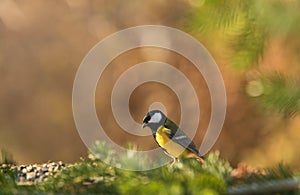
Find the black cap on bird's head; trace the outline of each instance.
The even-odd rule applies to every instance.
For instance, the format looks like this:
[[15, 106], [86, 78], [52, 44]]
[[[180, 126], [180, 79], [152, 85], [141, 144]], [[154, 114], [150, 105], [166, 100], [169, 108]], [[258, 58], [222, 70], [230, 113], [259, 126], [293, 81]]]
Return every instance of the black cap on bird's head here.
[[166, 116], [159, 110], [151, 110], [153, 111], [149, 111], [145, 116], [143, 120], [143, 124], [142, 126], [143, 128], [147, 126], [148, 127], [154, 132], [156, 132], [156, 131], [160, 126], [164, 124], [166, 120]]

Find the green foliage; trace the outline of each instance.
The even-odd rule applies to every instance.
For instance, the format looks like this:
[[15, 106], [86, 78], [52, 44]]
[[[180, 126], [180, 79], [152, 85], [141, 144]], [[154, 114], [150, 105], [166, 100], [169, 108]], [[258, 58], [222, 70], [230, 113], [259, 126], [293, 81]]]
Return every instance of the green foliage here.
[[[92, 150], [92, 153], [89, 155], [91, 159], [84, 160], [64, 169], [58, 174], [48, 179], [48, 181], [37, 186], [41, 192], [46, 192], [80, 194], [94, 194], [98, 193], [105, 194], [187, 194], [198, 194], [202, 192], [213, 194], [218, 194], [226, 192], [226, 183], [224, 179], [227, 174], [231, 169], [228, 164], [219, 159], [218, 153], [209, 155], [208, 160], [209, 164], [205, 168], [201, 167], [197, 160], [189, 159], [182, 159], [182, 162], [178, 162], [174, 167], [166, 166], [147, 171], [128, 171], [112, 167], [103, 162], [98, 159], [104, 154], [107, 154], [106, 162], [116, 162], [115, 158], [117, 154], [109, 148], [107, 144], [98, 142]], [[133, 165], [129, 167], [139, 167], [140, 163], [129, 158], [129, 162]], [[216, 166], [224, 166], [224, 164], [227, 166], [216, 168]], [[216, 171], [223, 170], [219, 173]]]
[[[200, 33], [208, 33], [214, 36], [217, 34], [223, 35], [219, 39], [215, 37], [211, 38], [213, 40], [221, 43], [225, 41], [226, 43], [227, 52], [230, 53], [231, 64], [235, 69], [244, 70], [257, 66], [260, 59], [263, 55], [267, 44], [270, 38], [279, 35], [284, 35], [293, 34], [296, 32], [300, 33], [300, 16], [298, 8], [299, 2], [295, 1], [287, 3], [278, 0], [270, 1], [264, 1], [256, 0], [252, 1], [236, 0], [229, 1], [223, 0], [194, 0], [194, 5], [188, 17], [187, 28]], [[231, 50], [227, 51], [229, 47]]]
[[205, 32], [209, 32], [217, 30], [225, 31], [235, 25], [239, 20], [240, 15], [238, 14], [239, 10], [243, 5], [243, 1], [237, 0], [230, 1], [220, 0], [222, 1], [216, 0], [210, 1], [202, 0], [194, 1], [194, 7], [189, 18], [192, 21], [188, 25], [192, 30], [196, 30], [203, 33]]
[[[215, 172], [209, 171], [214, 169], [207, 165], [207, 169], [203, 168], [196, 160], [190, 159], [183, 159], [172, 167], [168, 166], [161, 167], [156, 169], [147, 171], [139, 172], [122, 172], [125, 174], [120, 181], [120, 189], [122, 193], [127, 194], [131, 194], [138, 191], [138, 194], [175, 194], [201, 194], [202, 191], [211, 192], [211, 194], [218, 194], [226, 192], [226, 184], [222, 174], [223, 173], [217, 174], [222, 176], [220, 177], [214, 176]], [[121, 185], [126, 183], [130, 185]], [[126, 181], [129, 180], [130, 182]]]
[[13, 191], [14, 193], [16, 187], [15, 178], [15, 173], [9, 169], [11, 168], [9, 167], [7, 167], [3, 169], [0, 169], [0, 194], [13, 194]]
[[115, 169], [103, 163], [96, 161], [86, 160], [82, 160], [81, 162], [71, 165], [64, 169], [58, 174], [48, 179], [47, 182], [37, 185], [39, 190], [42, 192], [48, 192], [70, 194], [94, 194], [98, 193], [105, 194], [118, 194], [114, 185], [114, 181], [116, 177]]
[[149, 164], [150, 161], [153, 166], [153, 167], [157, 167], [159, 163], [157, 160], [157, 162], [150, 159], [148, 157], [145, 153], [141, 153], [137, 152], [137, 149], [135, 145], [129, 144], [128, 145], [124, 150], [124, 152], [117, 154], [115, 150], [112, 150], [110, 145], [105, 142], [98, 142], [98, 140], [90, 150], [89, 157], [89, 158], [93, 160], [100, 160], [105, 163], [113, 166], [118, 168], [136, 170], [143, 170], [143, 166], [144, 167]]
[[226, 42], [227, 48], [232, 48], [226, 52], [230, 54], [231, 64], [232, 66], [238, 69], [244, 70], [257, 65], [259, 58], [262, 56], [267, 38], [267, 32], [265, 28], [264, 20], [259, 19], [256, 7], [256, 1], [247, 1], [239, 0], [227, 1], [223, 0], [215, 1], [199, 1], [199, 6], [194, 7], [189, 18], [190, 22], [188, 24], [191, 29], [202, 33], [218, 32], [223, 35], [221, 39], [216, 41]]
[[16, 178], [16, 174], [15, 170], [12, 170], [11, 168], [15, 163], [15, 162], [12, 157], [12, 154], [11, 154], [5, 150], [2, 149], [1, 152], [2, 159], [0, 163], [0, 194], [14, 194], [16, 190], [17, 186], [16, 181], [15, 183]]
[[232, 170], [232, 168], [229, 163], [229, 162], [226, 161], [221, 159], [217, 150], [215, 153], [213, 153], [209, 154], [204, 165], [203, 164], [203, 169], [207, 170], [208, 171], [215, 176], [225, 179], [229, 177]]
[[[268, 111], [280, 113], [286, 116], [290, 116], [295, 114], [300, 111], [300, 89], [297, 84], [297, 83], [278, 74], [262, 78], [256, 81], [257, 85], [253, 87], [253, 94], [259, 94], [257, 98], [262, 106], [264, 108]], [[254, 92], [256, 91], [261, 91], [258, 93]], [[251, 96], [251, 92], [247, 93]]]
[[[254, 174], [247, 178], [241, 179], [235, 179], [230, 176], [232, 169], [228, 163], [220, 158], [218, 152], [209, 154], [204, 164], [200, 166], [199, 162], [193, 159], [182, 159], [172, 167], [168, 165], [148, 171], [129, 171], [113, 167], [94, 157], [107, 153], [109, 162], [116, 162], [115, 158], [118, 154], [110, 148], [107, 144], [98, 142], [93, 149], [93, 154], [91, 154], [89, 159], [83, 159], [79, 162], [72, 165], [68, 165], [56, 174], [47, 178], [47, 181], [31, 186], [18, 186], [15, 181], [16, 173], [8, 167], [0, 169], [0, 194], [96, 194], [190, 194], [224, 194], [241, 190], [245, 190], [245, 186], [267, 181], [275, 181], [279, 179], [293, 179], [293, 173], [285, 167], [281, 165], [276, 169], [267, 169], [265, 175], [256, 175]], [[283, 189], [290, 193], [295, 193], [295, 190], [287, 189], [283, 187]], [[133, 164], [139, 164], [139, 162], [129, 161]], [[133, 168], [140, 165], [132, 165]]]
[[[209, 35], [208, 39], [218, 43], [218, 47], [224, 48], [225, 53], [229, 56], [231, 66], [239, 70], [246, 71], [257, 67], [265, 52], [267, 50], [270, 42], [277, 39], [285, 40], [285, 43], [293, 43], [288, 47], [285, 45], [295, 56], [298, 56], [299, 41], [298, 36], [300, 32], [300, 1], [285, 1], [277, 0], [267, 1], [255, 0], [251, 1], [237, 0], [228, 1], [224, 0], [194, 0], [191, 7], [191, 11], [188, 16], [187, 21], [187, 28], [197, 33]], [[267, 111], [276, 112], [288, 116], [292, 115], [299, 112], [300, 91], [295, 83], [289, 81], [290, 78], [279, 76], [267, 75], [263, 75], [257, 83], [252, 82], [260, 91], [263, 86], [263, 95], [257, 94], [255, 90], [254, 96], [260, 96], [256, 99]], [[295, 58], [299, 62], [299, 58]], [[248, 93], [252, 97], [254, 95]], [[260, 81], [262, 83], [257, 85]]]
[[17, 185], [16, 180], [16, 170], [14, 169], [12, 169], [12, 165], [2, 164], [0, 164], [0, 194], [3, 195], [22, 194], [26, 195], [27, 194], [35, 194], [36, 190], [37, 191], [35, 187], [33, 186], [21, 186]]

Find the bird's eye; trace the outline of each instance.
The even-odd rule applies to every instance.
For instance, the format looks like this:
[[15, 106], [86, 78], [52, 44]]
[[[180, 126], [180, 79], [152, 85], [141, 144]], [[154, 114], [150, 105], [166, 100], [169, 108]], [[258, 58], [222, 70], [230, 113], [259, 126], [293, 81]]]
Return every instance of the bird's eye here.
[[148, 123], [150, 121], [151, 117], [152, 116], [148, 115], [144, 118], [143, 123]]

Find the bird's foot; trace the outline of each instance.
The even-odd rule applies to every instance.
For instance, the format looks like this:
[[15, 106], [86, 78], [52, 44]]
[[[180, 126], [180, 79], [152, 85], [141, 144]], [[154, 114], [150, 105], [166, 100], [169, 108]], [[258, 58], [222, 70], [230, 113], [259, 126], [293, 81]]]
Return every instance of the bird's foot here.
[[174, 167], [181, 168], [182, 168], [183, 165], [182, 164], [178, 158], [173, 158], [173, 160], [170, 165], [170, 168], [176, 168]]

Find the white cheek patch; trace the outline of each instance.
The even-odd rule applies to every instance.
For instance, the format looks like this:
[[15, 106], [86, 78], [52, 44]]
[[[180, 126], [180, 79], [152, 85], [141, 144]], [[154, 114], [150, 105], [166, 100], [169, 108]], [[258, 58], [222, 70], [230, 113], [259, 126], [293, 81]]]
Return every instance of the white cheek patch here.
[[150, 123], [159, 123], [161, 121], [162, 117], [161, 113], [155, 113], [151, 118], [149, 122]]

